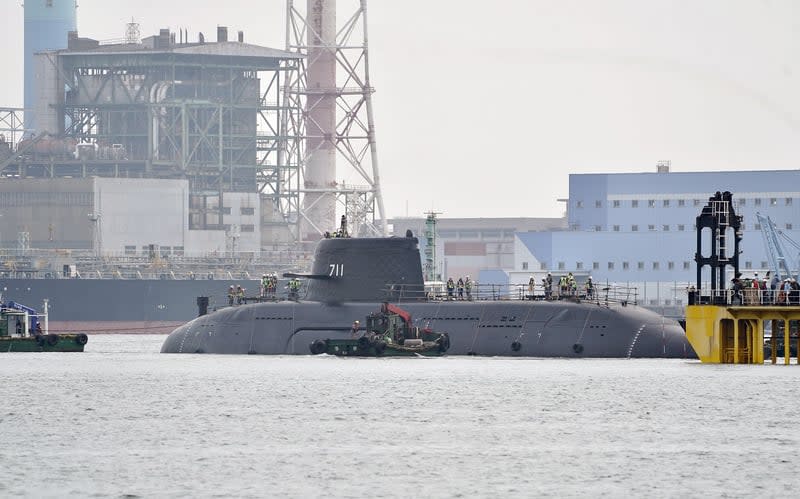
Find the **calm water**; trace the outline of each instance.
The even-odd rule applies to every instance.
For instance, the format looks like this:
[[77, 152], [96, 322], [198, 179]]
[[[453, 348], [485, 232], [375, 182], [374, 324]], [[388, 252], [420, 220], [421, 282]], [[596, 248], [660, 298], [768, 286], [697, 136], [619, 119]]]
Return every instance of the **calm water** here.
[[573, 360], [481, 358], [383, 359], [186, 355], [159, 355], [162, 336], [92, 336], [84, 354], [1, 354], [0, 367], [0, 497], [135, 496], [425, 497], [626, 496], [796, 496], [800, 482], [800, 366], [708, 366], [692, 360]]

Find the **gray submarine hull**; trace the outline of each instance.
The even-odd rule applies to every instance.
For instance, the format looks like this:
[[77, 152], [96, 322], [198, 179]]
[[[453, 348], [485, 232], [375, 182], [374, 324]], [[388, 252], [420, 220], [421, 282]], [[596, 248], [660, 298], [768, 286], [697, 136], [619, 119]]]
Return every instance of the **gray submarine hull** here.
[[[624, 358], [634, 357], [695, 358], [680, 324], [648, 310], [634, 306], [608, 308], [596, 305], [560, 302], [497, 302], [480, 302], [404, 303], [399, 305], [413, 316], [415, 325], [450, 334], [449, 355]], [[227, 308], [196, 319], [178, 328], [169, 335], [162, 348], [162, 353], [273, 354], [310, 354], [309, 345], [316, 339], [349, 338], [352, 321], [379, 310], [380, 303], [350, 303], [330, 305], [310, 302], [283, 302], [254, 304]]]
[[310, 344], [317, 339], [350, 338], [352, 323], [380, 310], [382, 302], [394, 303], [411, 314], [413, 326], [446, 333], [451, 337], [448, 355], [623, 358], [636, 357], [695, 358], [694, 353], [678, 323], [641, 307], [623, 302], [607, 303], [573, 300], [487, 300], [465, 301], [430, 300], [425, 296], [417, 238], [343, 238], [321, 240], [317, 247], [311, 274], [305, 276], [307, 293], [302, 301], [263, 302], [225, 308], [197, 318], [175, 329], [164, 342], [161, 353], [308, 355]]

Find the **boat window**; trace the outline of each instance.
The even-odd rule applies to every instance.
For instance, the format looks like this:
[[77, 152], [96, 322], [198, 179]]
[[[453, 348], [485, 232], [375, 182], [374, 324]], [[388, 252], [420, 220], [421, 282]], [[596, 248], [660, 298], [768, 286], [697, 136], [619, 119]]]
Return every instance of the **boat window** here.
[[640, 270], [644, 270], [644, 262], [637, 262], [637, 269]]
[[787, 206], [791, 206], [793, 201], [792, 198], [786, 198], [785, 201], [785, 205]]
[[631, 207], [633, 208], [637, 208], [638, 206], [638, 200], [632, 200], [631, 203]]
[[638, 225], [635, 224], [631, 226], [631, 231], [634, 232], [638, 231], [639, 229]]
[[629, 268], [629, 262], [625, 261], [624, 261], [622, 265], [623, 265], [623, 270], [628, 270]]
[[620, 231], [620, 227], [619, 225], [615, 225], [614, 224], [613, 229], [615, 232], [619, 232]]
[[614, 262], [608, 262], [608, 270], [614, 270]]
[[659, 270], [660, 266], [659, 262], [652, 262], [652, 270]]

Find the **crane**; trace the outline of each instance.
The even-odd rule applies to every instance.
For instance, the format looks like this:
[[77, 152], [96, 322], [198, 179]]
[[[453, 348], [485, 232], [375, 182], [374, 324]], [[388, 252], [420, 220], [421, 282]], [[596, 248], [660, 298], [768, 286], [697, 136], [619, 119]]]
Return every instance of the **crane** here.
[[[793, 240], [783, 232], [777, 229], [769, 216], [764, 216], [759, 213], [755, 214], [760, 225], [770, 269], [775, 276], [780, 280], [787, 278], [797, 278], [800, 258], [800, 244]], [[793, 258], [789, 255], [784, 246], [784, 242], [788, 243], [798, 251], [798, 258]]]

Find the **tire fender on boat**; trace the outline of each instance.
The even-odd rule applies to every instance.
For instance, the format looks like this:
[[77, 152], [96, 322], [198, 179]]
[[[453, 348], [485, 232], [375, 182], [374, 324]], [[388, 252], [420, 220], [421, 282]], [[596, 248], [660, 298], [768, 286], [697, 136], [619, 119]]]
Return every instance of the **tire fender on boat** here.
[[512, 342], [511, 347], [512, 351], [516, 352], [520, 351], [522, 345], [518, 340], [517, 342], [516, 340]]
[[79, 345], [86, 345], [88, 341], [88, 336], [85, 334], [81, 333], [75, 336], [75, 343]]
[[450, 347], [450, 343], [449, 336], [447, 333], [443, 333], [441, 337], [440, 338], [439, 350], [442, 352], [446, 352]]
[[318, 339], [313, 341], [310, 345], [310, 350], [312, 355], [318, 355], [327, 352], [327, 340]]

